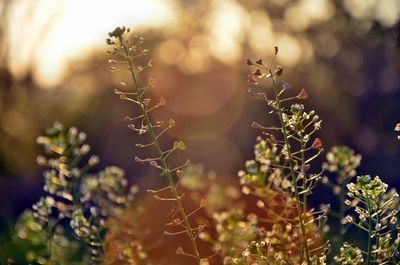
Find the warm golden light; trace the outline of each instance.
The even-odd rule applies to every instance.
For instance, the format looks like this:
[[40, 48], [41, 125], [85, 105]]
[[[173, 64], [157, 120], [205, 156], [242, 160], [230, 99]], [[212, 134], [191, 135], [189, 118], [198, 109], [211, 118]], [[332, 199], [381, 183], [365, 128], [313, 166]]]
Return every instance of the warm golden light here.
[[285, 15], [285, 19], [288, 24], [290, 28], [296, 31], [301, 31], [305, 30], [313, 24], [323, 21], [329, 20], [333, 16], [334, 12], [334, 8], [332, 4], [329, 0], [303, 0], [293, 4], [286, 10]]
[[240, 42], [244, 40], [244, 28], [247, 18], [247, 14], [243, 8], [236, 1], [228, 0], [221, 1], [214, 1], [214, 11], [210, 16], [208, 23], [208, 28], [212, 42], [210, 44], [210, 49], [213, 55], [221, 61], [228, 64], [238, 62], [242, 57]]
[[[63, 78], [69, 63], [83, 56], [88, 55], [97, 49], [104, 49], [104, 33], [119, 25], [135, 25], [135, 28], [152, 27], [159, 27], [171, 23], [175, 19], [172, 1], [150, 0], [146, 1], [132, 0], [96, 1], [62, 0], [52, 1], [38, 0], [33, 4], [29, 1], [18, 1], [15, 5], [11, 23], [12, 31], [15, 35], [11, 36], [11, 43], [19, 43], [22, 38], [28, 47], [14, 52], [12, 67], [13, 71], [18, 77], [29, 63], [33, 63], [35, 78], [38, 83], [45, 87], [51, 87], [55, 85]], [[21, 33], [18, 29], [28, 13], [32, 5], [36, 12], [27, 33]], [[35, 41], [40, 41], [40, 45], [31, 44]], [[29, 56], [33, 56], [33, 62], [29, 62]], [[34, 54], [25, 54], [33, 51]], [[20, 49], [20, 45], [16, 46]]]
[[249, 41], [251, 46], [258, 55], [265, 57], [269, 57], [273, 50], [273, 46], [275, 45], [274, 40], [274, 33], [271, 21], [269, 17], [263, 12], [253, 12], [251, 15], [251, 25], [248, 32], [249, 36]]
[[[163, 33], [161, 45], [157, 47], [159, 59], [167, 65], [177, 65], [180, 71], [185, 74], [205, 73], [209, 68], [211, 58], [228, 65], [238, 64], [246, 56], [243, 52], [244, 45], [249, 45], [254, 53], [261, 57], [270, 57], [274, 46], [278, 45], [284, 53], [280, 54], [280, 62], [285, 66], [293, 66], [302, 61], [312, 61], [315, 52], [327, 58], [336, 56], [341, 47], [340, 43], [328, 33], [320, 34], [315, 40], [311, 40], [305, 33], [309, 28], [330, 20], [335, 16], [336, 8], [331, 0], [301, 0], [297, 1], [275, 0], [270, 4], [283, 7], [283, 18], [278, 19], [275, 15], [261, 9], [245, 7], [236, 0], [215, 0], [208, 3], [199, 3], [196, 12], [184, 10], [177, 0], [150, 0], [146, 1], [132, 0], [96, 1], [63, 0], [53, 1], [48, 0], [28, 1], [14, 1], [10, 15], [10, 52], [12, 56], [10, 66], [14, 75], [19, 78], [32, 69], [34, 79], [40, 87], [48, 88], [55, 87], [68, 73], [69, 65], [104, 49], [104, 33], [119, 25], [134, 25], [135, 29], [158, 28]], [[400, 2], [396, 0], [344, 0], [344, 5], [350, 15], [364, 23], [362, 25], [369, 27], [374, 19], [387, 26], [393, 26], [400, 18]], [[201, 21], [197, 21], [196, 17], [202, 17]], [[20, 27], [28, 23], [29, 27]]]
[[375, 19], [386, 26], [390, 27], [394, 25], [398, 21], [400, 17], [400, 2], [397, 0], [345, 0], [344, 3], [346, 8], [350, 13], [354, 17], [358, 19], [365, 20], [373, 20]]
[[292, 67], [293, 66], [300, 62], [302, 58], [302, 52], [301, 45], [298, 39], [286, 34], [279, 34], [276, 38], [276, 45], [280, 47], [280, 50], [285, 51], [280, 54], [279, 59], [282, 63], [283, 65]]

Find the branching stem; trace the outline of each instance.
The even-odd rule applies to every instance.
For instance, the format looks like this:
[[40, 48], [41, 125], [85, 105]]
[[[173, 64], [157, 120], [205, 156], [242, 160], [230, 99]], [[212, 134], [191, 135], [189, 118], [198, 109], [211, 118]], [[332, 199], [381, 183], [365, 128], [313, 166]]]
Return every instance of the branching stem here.
[[289, 160], [290, 171], [292, 179], [292, 184], [294, 187], [297, 207], [300, 225], [301, 230], [303, 239], [303, 243], [302, 260], [303, 262], [303, 252], [306, 256], [307, 265], [311, 265], [311, 262], [307, 242], [305, 227], [303, 217], [303, 207], [307, 208], [307, 204], [302, 207], [302, 203], [300, 198], [299, 189], [297, 184], [297, 180], [293, 163], [292, 153], [290, 145], [288, 138], [288, 134], [283, 118], [283, 114], [277, 85], [273, 74], [270, 68], [269, 71], [270, 76], [277, 106], [277, 110], [280, 122], [282, 127], [282, 131], [287, 148]]
[[164, 171], [163, 173], [167, 178], [170, 187], [173, 195], [176, 199], [177, 207], [186, 227], [187, 227], [186, 232], [190, 239], [192, 246], [193, 252], [193, 256], [196, 260], [199, 265], [201, 261], [198, 249], [194, 234], [186, 213], [183, 207], [180, 196], [178, 194], [176, 185], [171, 174], [171, 171], [167, 162], [165, 156], [160, 147], [157, 135], [154, 131], [150, 118], [143, 102], [143, 94], [140, 94], [140, 89], [137, 81], [136, 74], [134, 70], [134, 66], [132, 60], [129, 55], [129, 52], [125, 45], [121, 42], [122, 46], [126, 54], [126, 57], [128, 61], [131, 75], [134, 83], [135, 88], [138, 93], [137, 98], [140, 104], [139, 105], [144, 117], [144, 122], [147, 127], [158, 156], [159, 156], [161, 165]]
[[340, 193], [339, 197], [340, 203], [339, 215], [340, 231], [339, 245], [341, 246], [343, 244], [344, 240], [344, 234], [346, 230], [344, 224], [342, 224], [342, 221], [345, 217], [345, 212], [346, 210], [344, 202], [345, 202], [346, 198], [346, 186], [347, 182], [345, 180], [345, 176], [344, 178], [343, 173], [340, 174], [343, 175], [338, 178], [342, 180], [340, 184]]
[[367, 201], [368, 213], [369, 217], [368, 234], [368, 240], [367, 257], [367, 265], [369, 265], [371, 264], [371, 260], [372, 240], [373, 227], [372, 220], [372, 213], [371, 204], [367, 193], [366, 199]]

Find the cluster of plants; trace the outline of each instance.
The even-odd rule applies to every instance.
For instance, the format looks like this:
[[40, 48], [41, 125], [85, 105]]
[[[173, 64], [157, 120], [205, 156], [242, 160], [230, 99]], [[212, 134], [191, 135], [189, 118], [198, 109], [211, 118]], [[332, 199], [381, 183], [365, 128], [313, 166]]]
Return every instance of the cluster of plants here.
[[[260, 131], [254, 149], [254, 158], [245, 162], [243, 170], [239, 171], [237, 183], [219, 181], [212, 172], [206, 173], [200, 165], [192, 165], [189, 160], [176, 164], [175, 152], [186, 149], [182, 139], [166, 144], [163, 135], [175, 125], [174, 119], [154, 121], [152, 113], [167, 103], [163, 98], [155, 101], [147, 93], [156, 83], [144, 72], [153, 64], [144, 57], [150, 52], [143, 47], [143, 38], [131, 34], [128, 28], [118, 27], [107, 36], [111, 71], [129, 70], [129, 78], [122, 80], [115, 92], [121, 99], [136, 106], [134, 115], [124, 117], [129, 129], [140, 135], [143, 140], [135, 146], [149, 157], [133, 157], [136, 162], [154, 167], [165, 185], [147, 191], [154, 201], [165, 203], [171, 212], [163, 220], [163, 235], [175, 238], [179, 244], [172, 254], [182, 258], [182, 264], [206, 265], [211, 264], [251, 265], [272, 264], [400, 264], [399, 195], [377, 176], [358, 175], [356, 171], [361, 162], [361, 156], [346, 146], [331, 147], [321, 165], [324, 144], [317, 134], [322, 127], [322, 120], [314, 110], [308, 110], [303, 103], [309, 96], [305, 88], [298, 91], [281, 79], [284, 69], [274, 64], [279, 51], [276, 46], [273, 60], [267, 64], [262, 59], [245, 61], [251, 70], [248, 80], [250, 95], [264, 103], [269, 113], [276, 121], [272, 124], [265, 124], [261, 121], [253, 122], [252, 127]], [[108, 167], [98, 172], [92, 169], [99, 163], [99, 157], [90, 154], [90, 147], [85, 143], [86, 135], [73, 127], [67, 129], [58, 122], [36, 141], [44, 148], [45, 154], [37, 159], [38, 164], [44, 167], [44, 195], [32, 207], [21, 215], [16, 225], [15, 240], [29, 241], [29, 248], [24, 254], [29, 264], [157, 264], [154, 252], [145, 239], [145, 230], [138, 227], [144, 213], [134, 196], [139, 189], [134, 185], [130, 188], [122, 170], [116, 167]], [[332, 208], [329, 204], [315, 205], [313, 198], [317, 188], [331, 189], [337, 200]], [[348, 234], [355, 234], [363, 240], [355, 240]], [[395, 131], [400, 132], [400, 124], [396, 124]], [[166, 257], [163, 264], [171, 264]], [[11, 257], [7, 263], [13, 264]]]

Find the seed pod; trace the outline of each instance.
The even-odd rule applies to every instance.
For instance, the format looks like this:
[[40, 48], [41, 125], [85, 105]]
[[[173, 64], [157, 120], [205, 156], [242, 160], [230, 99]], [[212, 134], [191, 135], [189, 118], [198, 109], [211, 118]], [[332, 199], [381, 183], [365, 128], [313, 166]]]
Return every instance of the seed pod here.
[[301, 89], [300, 93], [295, 97], [298, 99], [306, 99], [308, 98], [308, 94], [306, 90], [305, 89]]
[[256, 63], [256, 64], [261, 65], [263, 65], [262, 59], [261, 58], [257, 60]]
[[253, 85], [257, 85], [258, 84], [256, 79], [254, 77], [250, 76], [249, 75], [247, 82], [248, 84]]
[[262, 76], [262, 73], [260, 69], [257, 69], [257, 70], [253, 72], [254, 77], [255, 76], [260, 77]]
[[200, 204], [200, 208], [204, 208], [205, 207], [208, 205], [208, 201], [205, 199], [201, 199]]
[[283, 68], [281, 66], [277, 66], [275, 72], [275, 73], [277, 76], [281, 76], [283, 72]]
[[321, 149], [323, 146], [322, 142], [319, 138], [315, 138], [315, 139], [311, 147], [311, 148], [316, 149]]
[[178, 247], [175, 252], [177, 255], [183, 255], [184, 253], [183, 249], [181, 248], [183, 247]]

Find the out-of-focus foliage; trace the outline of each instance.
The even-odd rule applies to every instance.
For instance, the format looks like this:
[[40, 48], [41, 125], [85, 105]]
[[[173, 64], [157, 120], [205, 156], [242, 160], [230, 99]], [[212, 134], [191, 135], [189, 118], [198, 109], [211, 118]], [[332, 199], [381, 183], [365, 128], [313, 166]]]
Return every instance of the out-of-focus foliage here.
[[[348, 206], [345, 203], [346, 199], [347, 185], [357, 174], [356, 170], [360, 165], [362, 158], [360, 154], [356, 154], [355, 151], [346, 146], [334, 146], [326, 155], [326, 162], [323, 163], [323, 167], [327, 173], [332, 175], [332, 177], [324, 176], [322, 179], [322, 183], [330, 188], [332, 192], [336, 195], [338, 206], [333, 207], [330, 214], [331, 219], [329, 223], [330, 227], [325, 227], [327, 231], [329, 229], [329, 236], [331, 240], [332, 253], [337, 253], [340, 248], [341, 254], [351, 253], [348, 255], [356, 253], [346, 244], [350, 249], [345, 251], [341, 249], [345, 235], [348, 231], [350, 225], [345, 223], [345, 212]], [[339, 226], [339, 234], [337, 231]]]
[[89, 173], [90, 169], [99, 163], [99, 158], [94, 155], [89, 155], [91, 147], [86, 143], [86, 134], [78, 131], [74, 126], [67, 130], [61, 124], [56, 122], [53, 127], [47, 129], [47, 136], [39, 136], [36, 142], [44, 148], [47, 156], [38, 156], [37, 160], [38, 164], [47, 168], [43, 174], [45, 182], [44, 187], [46, 195], [41, 197], [31, 208], [22, 213], [16, 225], [16, 238], [29, 242], [29, 251], [24, 254], [28, 262], [34, 264], [68, 264], [80, 261], [86, 264], [99, 264], [103, 259], [103, 242], [107, 228], [106, 223], [109, 219], [118, 218], [122, 213], [127, 203], [133, 199], [133, 194], [126, 191], [127, 181], [122, 170], [116, 167], [108, 167], [104, 170], [96, 174]]
[[[385, 176], [394, 185], [399, 158], [395, 156], [398, 145], [393, 144], [392, 130], [400, 115], [398, 105], [400, 97], [399, 86], [400, 59], [399, 38], [399, 7], [396, 0], [370, 0], [366, 1], [348, 0], [245, 1], [223, 0], [189, 1], [167, 0], [174, 13], [175, 21], [156, 28], [143, 24], [139, 29], [154, 52], [154, 65], [151, 75], [158, 80], [157, 87], [150, 91], [155, 98], [163, 96], [168, 102], [167, 111], [154, 114], [155, 118], [174, 117], [178, 124], [170, 136], [184, 139], [187, 147], [185, 153], [195, 161], [201, 161], [221, 175], [235, 175], [243, 161], [251, 156], [253, 140], [257, 134], [248, 125], [262, 114], [262, 106], [248, 100], [243, 76], [247, 71], [242, 63], [245, 58], [259, 56], [270, 58], [274, 46], [278, 45], [282, 52], [278, 62], [284, 67], [287, 79], [306, 88], [310, 96], [310, 107], [317, 110], [327, 129], [320, 133], [326, 147], [339, 143], [348, 144], [365, 156], [360, 171], [375, 172]], [[144, 182], [148, 186], [152, 180], [144, 177], [154, 173], [148, 169], [132, 166], [130, 154], [136, 138], [128, 133], [117, 117], [130, 111], [130, 106], [117, 105], [117, 99], [109, 96], [119, 83], [119, 76], [111, 76], [104, 58], [103, 32], [99, 32], [99, 52], [94, 48], [84, 46], [76, 60], [67, 62], [64, 75], [59, 77], [47, 76], [60, 80], [51, 87], [40, 87], [46, 75], [39, 76], [38, 65], [45, 62], [52, 66], [54, 58], [43, 51], [51, 51], [51, 44], [64, 43], [66, 38], [79, 38], [84, 34], [76, 27], [73, 34], [67, 35], [57, 28], [58, 14], [41, 7], [39, 1], [5, 0], [0, 3], [1, 16], [0, 23], [0, 196], [7, 196], [7, 203], [0, 203], [1, 230], [5, 229], [4, 219], [15, 218], [21, 211], [34, 202], [41, 187], [40, 169], [33, 163], [37, 149], [33, 141], [52, 120], [60, 120], [67, 124], [75, 124], [90, 134], [93, 145], [106, 164], [119, 164], [134, 178], [133, 182]], [[117, 4], [110, 3], [109, 12], [116, 12]], [[17, 4], [25, 6], [21, 12], [15, 12]], [[14, 61], [25, 57], [19, 67]], [[92, 10], [81, 11], [89, 18]], [[116, 22], [105, 18], [111, 25]], [[33, 27], [38, 18], [43, 18]], [[224, 157], [222, 161], [214, 157]]]
[[[277, 45], [283, 50], [278, 62], [285, 67], [297, 67], [296, 71], [288, 72], [288, 77], [296, 83], [300, 83], [313, 94], [314, 104], [323, 114], [330, 113], [324, 122], [337, 130], [327, 130], [326, 134], [334, 143], [342, 139], [352, 142], [368, 153], [379, 150], [389, 154], [393, 152], [386, 139], [378, 139], [376, 131], [386, 129], [367, 117], [379, 115], [386, 120], [391, 119], [395, 110], [393, 103], [398, 96], [399, 79], [396, 74], [399, 70], [398, 29], [398, 5], [390, 1], [322, 1], [301, 0], [297, 1], [273, 1], [267, 4], [260, 1], [215, 1], [187, 2], [173, 1], [176, 23], [152, 30], [143, 29], [152, 49], [156, 51], [154, 73], [159, 85], [151, 91], [157, 97], [164, 96], [169, 103], [167, 115], [176, 117], [179, 126], [172, 134], [190, 139], [194, 156], [200, 159], [208, 157], [209, 148], [218, 154], [229, 153], [225, 164], [210, 166], [224, 172], [234, 173], [234, 164], [241, 161], [245, 143], [237, 143], [238, 134], [233, 132], [233, 128], [245, 127], [256, 110], [254, 106], [243, 114], [243, 108], [246, 103], [243, 86], [239, 78], [242, 68], [237, 66], [244, 58], [258, 56], [269, 57], [273, 46]], [[118, 77], [110, 78], [102, 59], [94, 53], [82, 54], [82, 58], [71, 63], [64, 77], [52, 91], [42, 90], [35, 85], [35, 64], [41, 61], [32, 63], [23, 76], [13, 76], [9, 69], [15, 53], [8, 43], [15, 39], [6, 37], [15, 33], [10, 24], [21, 24], [35, 17], [11, 16], [16, 1], [8, 0], [2, 9], [4, 16], [2, 30], [4, 44], [3, 67], [7, 71], [1, 74], [3, 84], [1, 106], [5, 109], [1, 112], [2, 144], [1, 158], [4, 172], [29, 179], [26, 175], [36, 170], [30, 162], [34, 152], [30, 139], [35, 137], [48, 120], [58, 119], [80, 125], [90, 121], [92, 134], [109, 121], [119, 109], [102, 108], [115, 101], [105, 96], [118, 82]], [[44, 39], [50, 39], [55, 29], [51, 28], [39, 35]], [[386, 113], [376, 107], [385, 99], [387, 103]], [[40, 40], [25, 41], [24, 45], [40, 46]], [[35, 14], [35, 4], [24, 8], [25, 13], [30, 10]], [[365, 117], [360, 114], [368, 104], [369, 109]], [[336, 106], [340, 98], [340, 109]], [[107, 146], [114, 145], [106, 141]], [[355, 128], [362, 128], [361, 133]], [[244, 134], [252, 134], [245, 130]]]

